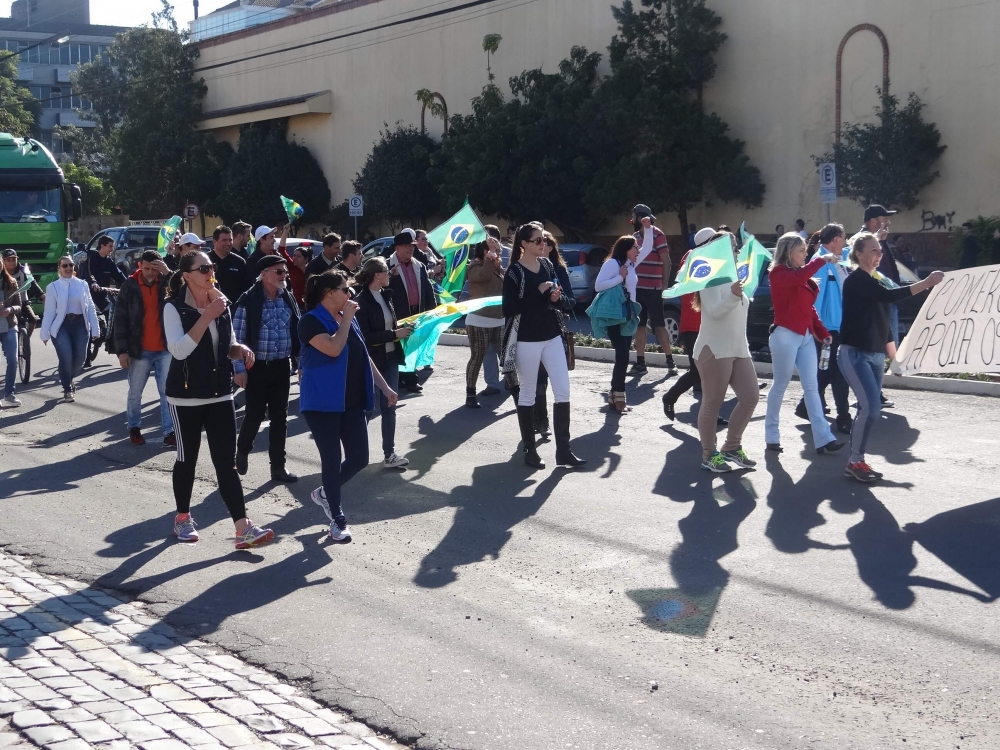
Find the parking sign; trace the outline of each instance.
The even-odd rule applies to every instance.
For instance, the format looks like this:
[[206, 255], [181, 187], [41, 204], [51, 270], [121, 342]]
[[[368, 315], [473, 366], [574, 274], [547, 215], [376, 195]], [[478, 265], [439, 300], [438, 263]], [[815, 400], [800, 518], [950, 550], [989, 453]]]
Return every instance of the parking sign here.
[[364, 205], [362, 196], [358, 195], [354, 195], [349, 198], [349, 216], [354, 217], [358, 217], [363, 216], [363, 209]]
[[821, 202], [825, 204], [837, 203], [837, 186], [836, 167], [834, 163], [824, 163], [819, 165], [820, 185], [820, 192]]

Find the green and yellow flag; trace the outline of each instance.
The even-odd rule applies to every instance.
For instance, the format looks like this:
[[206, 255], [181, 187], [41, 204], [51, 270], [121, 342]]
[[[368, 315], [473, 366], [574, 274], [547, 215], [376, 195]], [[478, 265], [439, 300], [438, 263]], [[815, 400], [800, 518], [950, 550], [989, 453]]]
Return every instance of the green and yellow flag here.
[[399, 321], [400, 325], [413, 325], [414, 331], [409, 337], [401, 340], [405, 356], [405, 363], [398, 368], [403, 372], [412, 372], [434, 363], [436, 347], [442, 333], [457, 320], [464, 316], [490, 306], [500, 305], [502, 300], [501, 296], [497, 296], [440, 305], [434, 309]]
[[161, 256], [167, 255], [167, 248], [178, 232], [182, 223], [181, 217], [175, 215], [166, 221], [160, 229], [158, 234], [157, 249]]
[[751, 234], [747, 232], [743, 223], [740, 228], [740, 237], [743, 243], [737, 263], [738, 278], [744, 283], [744, 292], [751, 301], [759, 284], [764, 267], [774, 259], [772, 253], [768, 250]]
[[287, 216], [289, 224], [293, 224], [300, 220], [304, 214], [304, 210], [302, 206], [293, 200], [284, 196], [279, 196]]
[[454, 302], [464, 286], [466, 266], [469, 258], [470, 247], [486, 240], [486, 232], [467, 200], [462, 209], [444, 223], [428, 233], [427, 238], [431, 245], [444, 256], [447, 263], [446, 271], [438, 292], [442, 302]]
[[673, 286], [663, 291], [662, 297], [667, 298], [677, 297], [714, 286], [733, 283], [738, 277], [738, 273], [729, 236], [725, 236], [691, 251], [687, 262], [679, 271]]

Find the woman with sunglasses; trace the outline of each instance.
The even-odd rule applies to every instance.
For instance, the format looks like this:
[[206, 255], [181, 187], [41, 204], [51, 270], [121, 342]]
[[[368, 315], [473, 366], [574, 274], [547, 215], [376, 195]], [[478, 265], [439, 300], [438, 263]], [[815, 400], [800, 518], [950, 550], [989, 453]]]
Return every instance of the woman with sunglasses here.
[[[392, 299], [392, 293], [387, 291], [390, 277], [387, 263], [382, 257], [374, 257], [365, 262], [358, 277], [361, 290], [357, 297], [359, 308], [357, 318], [372, 362], [392, 391], [398, 390], [399, 366], [405, 361], [400, 340], [409, 337], [413, 331], [412, 327], [398, 325]], [[396, 416], [396, 406], [390, 405], [387, 395], [379, 392], [379, 409], [381, 416], [381, 433], [385, 468], [404, 468], [410, 461], [394, 451]]]
[[883, 250], [876, 234], [865, 232], [854, 237], [848, 261], [855, 270], [843, 281], [843, 313], [840, 332], [839, 363], [841, 371], [858, 400], [858, 412], [851, 429], [850, 456], [844, 474], [863, 483], [872, 483], [882, 478], [882, 474], [873, 470], [865, 461], [866, 449], [871, 430], [879, 418], [881, 406], [881, 387], [888, 344], [894, 344], [890, 323], [892, 305], [939, 284], [944, 278], [943, 272], [935, 271], [922, 281], [908, 286], [889, 289], [873, 276], [882, 258]]
[[43, 318], [39, 333], [41, 341], [45, 344], [51, 339], [57, 355], [59, 375], [63, 390], [63, 402], [73, 402], [75, 390], [74, 378], [82, 372], [90, 340], [99, 337], [100, 327], [88, 284], [75, 276], [73, 259], [67, 256], [60, 259], [57, 265], [59, 278], [49, 284], [46, 288]]
[[540, 469], [545, 467], [535, 448], [534, 409], [539, 366], [543, 365], [552, 384], [554, 399], [554, 429], [556, 441], [556, 464], [575, 467], [586, 462], [575, 456], [570, 447], [570, 387], [567, 358], [558, 310], [567, 309], [567, 298], [558, 282], [558, 276], [548, 256], [549, 250], [544, 241], [543, 228], [540, 223], [532, 222], [521, 226], [515, 232], [510, 265], [504, 277], [502, 308], [506, 321], [503, 338], [502, 370], [506, 373], [516, 371], [520, 385], [517, 402], [517, 414], [523, 445], [525, 464]]
[[342, 506], [341, 487], [369, 463], [369, 450], [366, 413], [373, 410], [376, 385], [384, 396], [387, 407], [396, 406], [397, 396], [370, 359], [359, 323], [355, 318], [360, 306], [352, 300], [346, 276], [342, 271], [331, 270], [307, 279], [306, 304], [308, 312], [300, 319], [298, 333], [302, 347], [301, 361], [300, 410], [310, 429], [320, 454], [323, 485], [312, 491], [311, 500], [322, 508], [330, 521], [329, 537], [333, 542], [348, 543], [352, 537]]
[[[557, 276], [559, 286], [565, 298], [564, 305], [566, 311], [571, 311], [575, 308], [576, 302], [569, 277], [568, 268], [559, 248], [557, 240], [549, 231], [543, 231], [543, 237], [548, 253], [547, 257], [552, 264]], [[536, 398], [534, 406], [534, 428], [535, 432], [546, 438], [551, 434], [550, 429], [547, 405], [547, 397], [548, 377], [543, 365], [539, 367], [538, 381], [536, 387]]]
[[202, 430], [206, 435], [220, 493], [235, 524], [236, 550], [264, 545], [275, 537], [272, 530], [258, 527], [247, 517], [242, 485], [236, 468], [237, 432], [232, 387], [234, 370], [232, 360], [241, 360], [248, 370], [254, 363], [253, 351], [235, 341], [227, 298], [214, 286], [214, 266], [204, 252], [192, 252], [180, 257], [178, 270], [169, 281], [163, 313], [163, 322], [167, 347], [172, 357], [168, 373], [165, 392], [178, 439], [177, 454], [172, 477], [176, 508], [173, 533], [181, 542], [196, 542], [199, 538], [190, 508]]

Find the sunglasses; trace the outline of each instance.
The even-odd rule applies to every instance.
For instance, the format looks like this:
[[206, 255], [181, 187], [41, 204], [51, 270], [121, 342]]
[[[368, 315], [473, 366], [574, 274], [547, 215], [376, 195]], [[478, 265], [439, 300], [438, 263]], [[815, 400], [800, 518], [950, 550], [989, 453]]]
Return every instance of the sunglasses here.
[[73, 264], [69, 263], [61, 263], [60, 265], [59, 263], [59, 268], [64, 269], [68, 268], [71, 269], [74, 267]]
[[283, 268], [275, 268], [271, 269], [276, 276], [282, 277], [288, 274], [287, 269]]
[[537, 238], [525, 240], [525, 244], [530, 244], [541, 245], [545, 240], [541, 237], [537, 237]]
[[198, 272], [204, 275], [208, 275], [214, 272], [216, 268], [216, 264], [204, 264], [200, 266], [190, 270], [193, 272]]

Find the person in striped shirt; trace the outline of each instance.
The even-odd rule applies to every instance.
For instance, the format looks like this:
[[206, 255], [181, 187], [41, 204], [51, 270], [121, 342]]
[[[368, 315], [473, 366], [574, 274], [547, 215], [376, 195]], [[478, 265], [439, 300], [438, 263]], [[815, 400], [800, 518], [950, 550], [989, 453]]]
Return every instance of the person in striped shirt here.
[[[636, 353], [636, 363], [627, 374], [632, 375], [646, 374], [645, 351], [648, 325], [652, 327], [657, 340], [666, 356], [666, 361], [669, 377], [677, 374], [671, 351], [671, 340], [665, 324], [662, 295], [663, 288], [668, 286], [671, 268], [669, 244], [663, 232], [654, 225], [648, 230], [654, 233], [653, 250], [636, 269], [637, 279], [636, 300], [641, 306], [638, 328], [635, 335], [634, 346]], [[638, 204], [633, 209], [631, 222], [634, 228], [638, 228], [634, 235], [637, 243], [642, 244], [643, 230], [642, 219], [647, 216], [655, 224], [655, 218], [646, 204]]]

